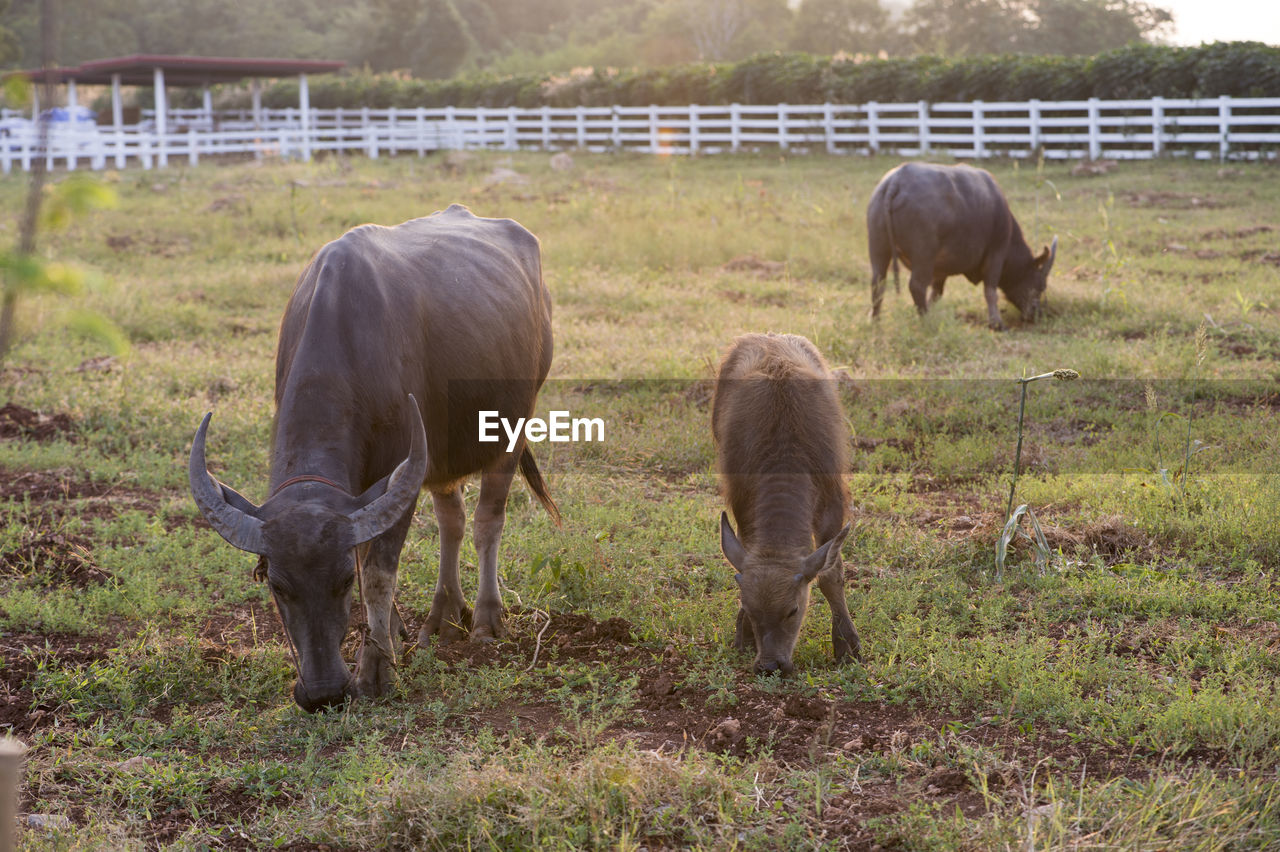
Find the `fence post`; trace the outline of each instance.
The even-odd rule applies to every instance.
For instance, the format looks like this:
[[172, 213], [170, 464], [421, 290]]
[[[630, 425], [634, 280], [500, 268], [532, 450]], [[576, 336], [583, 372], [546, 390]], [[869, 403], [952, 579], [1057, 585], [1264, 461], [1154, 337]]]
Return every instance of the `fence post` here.
[[1151, 104], [1152, 110], [1152, 146], [1153, 156], [1159, 158], [1163, 153], [1163, 134], [1164, 114], [1163, 97], [1157, 96], [1152, 98]]
[[550, 107], [546, 105], [541, 108], [541, 123], [542, 145], [544, 151], [550, 151], [551, 149]]
[[660, 144], [660, 131], [656, 104], [650, 104], [648, 108], [649, 136], [649, 141], [650, 153], [655, 154], [659, 154]]
[[618, 110], [618, 106], [614, 105], [611, 110], [610, 125], [610, 142], [611, 148], [615, 151], [619, 150], [621, 146], [620, 133], [620, 116]]
[[416, 108], [415, 121], [415, 131], [417, 142], [417, 152], [419, 157], [424, 157], [426, 141], [425, 108], [421, 106]]
[[922, 100], [917, 102], [918, 116], [919, 152], [921, 155], [928, 154], [930, 150], [929, 131], [928, 121], [929, 117], [929, 106], [926, 101]]
[[1219, 99], [1219, 127], [1220, 137], [1219, 148], [1220, 162], [1225, 161], [1228, 155], [1230, 143], [1229, 139], [1231, 119], [1231, 100], [1229, 96], [1223, 94]]
[[198, 140], [194, 126], [188, 126], [187, 140], [188, 148], [188, 163], [193, 166], [197, 165], [199, 157], [198, 152]]
[[377, 130], [370, 118], [370, 111], [368, 107], [361, 107], [361, 122], [362, 132], [365, 138], [366, 154], [370, 159], [377, 159], [379, 155], [377, 136]]
[[586, 150], [587, 146], [585, 119], [585, 106], [579, 105], [576, 109], [576, 125], [577, 147], [581, 150]]
[[976, 100], [972, 103], [974, 132], [973, 145], [976, 158], [985, 160], [986, 154], [984, 135], [984, 127], [985, 113], [982, 100]]
[[518, 109], [515, 105], [508, 107], [508, 121], [506, 133], [506, 149], [512, 151], [519, 150], [517, 121]]
[[831, 102], [826, 102], [823, 107], [824, 115], [824, 133], [827, 153], [832, 154], [836, 153], [836, 144], [834, 136], [834, 121], [833, 108]]
[[873, 155], [878, 154], [880, 149], [878, 111], [878, 103], [874, 100], [867, 103], [865, 107], [867, 115], [868, 135], [868, 142], [869, 152]]
[[124, 150], [124, 132], [122, 128], [116, 127], [113, 132], [114, 146], [114, 161], [117, 169], [121, 169], [125, 167], [126, 161], [126, 156]]
[[784, 103], [777, 104], [778, 132], [778, 139], [780, 150], [785, 152], [789, 149], [788, 130], [788, 105]]
[[476, 106], [476, 128], [479, 148], [483, 150], [487, 149], [487, 129], [485, 113], [486, 108], [482, 106]]
[[700, 108], [696, 103], [689, 106], [689, 146], [690, 154], [694, 155], [698, 154], [700, 149], [699, 128], [699, 120]]
[[458, 140], [458, 134], [456, 122], [456, 107], [452, 105], [445, 106], [445, 132], [448, 148], [453, 149], [466, 146], [460, 146]]
[[736, 153], [740, 150], [741, 142], [741, 106], [737, 103], [730, 104], [730, 121], [731, 151]]
[[1094, 160], [1100, 159], [1101, 154], [1100, 129], [1100, 115], [1098, 98], [1092, 96], [1088, 101], [1088, 129], [1089, 159]]
[[0, 172], [7, 175], [11, 172], [12, 166], [12, 156], [8, 145], [4, 144], [0, 146]]
[[0, 852], [12, 852], [15, 848], [15, 827], [17, 819], [18, 792], [22, 776], [22, 766], [27, 749], [26, 744], [10, 736], [0, 737]]
[[1030, 152], [1034, 156], [1037, 150], [1041, 147], [1040, 104], [1039, 99], [1030, 99], [1028, 106], [1028, 111], [1030, 142]]

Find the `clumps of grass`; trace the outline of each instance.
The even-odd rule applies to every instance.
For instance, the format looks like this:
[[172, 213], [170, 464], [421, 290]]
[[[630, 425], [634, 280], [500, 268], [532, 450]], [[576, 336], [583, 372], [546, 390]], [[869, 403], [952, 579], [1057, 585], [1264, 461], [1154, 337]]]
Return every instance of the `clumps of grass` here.
[[[1059, 369], [1029, 377], [1024, 376], [1016, 380], [1020, 385], [1020, 399], [1014, 469], [1009, 494], [1004, 526], [996, 545], [996, 565], [997, 577], [1002, 577], [1009, 546], [1019, 535], [1032, 545], [1037, 564], [1043, 571], [1051, 554], [1049, 546], [1039, 522], [1028, 504], [1021, 504], [1015, 509], [1013, 504], [1020, 470], [1027, 389], [1032, 382], [1050, 378], [1062, 381], [1072, 381], [1079, 378], [1079, 373], [1072, 369]], [[1034, 532], [1034, 538], [1020, 524], [1024, 516], [1028, 519]]]
[[440, 770], [426, 776], [410, 775], [377, 810], [370, 839], [392, 848], [447, 849], [482, 848], [632, 848], [661, 839], [661, 846], [719, 848], [734, 845], [740, 823], [747, 819], [751, 800], [712, 759], [690, 750], [678, 758], [625, 745], [600, 748], [572, 764], [539, 746], [495, 755], [460, 751]]

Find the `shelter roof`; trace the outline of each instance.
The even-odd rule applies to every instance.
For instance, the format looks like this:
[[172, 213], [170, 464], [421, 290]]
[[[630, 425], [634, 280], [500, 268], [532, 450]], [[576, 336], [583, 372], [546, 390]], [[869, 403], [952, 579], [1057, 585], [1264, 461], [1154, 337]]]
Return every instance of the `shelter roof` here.
[[195, 87], [259, 77], [274, 78], [310, 73], [332, 73], [346, 66], [344, 61], [255, 58], [240, 58], [139, 54], [130, 56], [90, 61], [77, 66], [23, 71], [31, 80], [63, 83], [71, 79], [82, 84], [111, 84], [113, 75], [119, 74], [123, 85], [153, 85], [155, 68], [163, 69], [166, 86]]

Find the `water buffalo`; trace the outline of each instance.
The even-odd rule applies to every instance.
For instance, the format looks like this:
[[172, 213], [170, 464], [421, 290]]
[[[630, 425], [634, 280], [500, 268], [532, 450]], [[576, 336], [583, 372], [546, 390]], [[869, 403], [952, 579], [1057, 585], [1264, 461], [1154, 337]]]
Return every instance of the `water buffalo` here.
[[831, 608], [833, 653], [837, 660], [860, 655], [860, 643], [846, 604], [841, 546], [850, 529], [844, 522], [848, 494], [842, 475], [847, 470], [849, 437], [831, 373], [820, 353], [808, 339], [797, 335], [751, 334], [737, 338], [720, 365], [713, 398], [712, 426], [724, 495], [742, 536], [738, 539], [726, 513], [721, 514], [720, 532], [722, 552], [735, 569], [741, 597], [736, 620], [735, 645], [741, 651], [755, 651], [754, 672], [792, 672], [792, 657], [809, 601], [810, 583], [816, 578]]
[[911, 162], [888, 171], [873, 192], [867, 208], [868, 243], [872, 272], [872, 317], [879, 316], [886, 274], [892, 261], [896, 283], [898, 258], [911, 270], [909, 290], [921, 315], [942, 295], [946, 277], [961, 273], [973, 283], [983, 282], [990, 328], [1004, 330], [998, 307], [997, 289], [1001, 290], [1029, 322], [1036, 319], [1056, 254], [1057, 238], [1037, 256], [1029, 248], [1001, 190], [989, 172], [966, 165], [948, 166]]
[[[473, 639], [491, 639], [504, 633], [496, 564], [507, 496], [517, 465], [548, 512], [559, 517], [524, 439], [508, 453], [505, 443], [478, 442], [478, 411], [491, 410], [511, 419], [530, 416], [552, 358], [551, 310], [536, 237], [512, 220], [478, 218], [461, 205], [393, 227], [361, 225], [320, 249], [302, 273], [283, 315], [277, 352], [269, 498], [259, 507], [210, 476], [204, 460], [208, 414], [194, 437], [188, 477], [195, 502], [212, 527], [236, 547], [261, 555], [259, 570], [274, 597], [299, 670], [293, 696], [309, 712], [354, 696], [380, 695], [390, 688], [395, 642], [404, 631], [393, 603], [398, 560], [422, 486], [430, 490], [440, 531], [441, 555], [434, 600], [419, 639], [457, 639], [468, 626]], [[480, 581], [474, 616], [464, 601], [459, 581], [459, 550], [466, 523], [461, 484], [477, 470], [483, 475], [474, 522]], [[367, 617], [367, 629], [354, 678], [340, 654], [357, 573]]]

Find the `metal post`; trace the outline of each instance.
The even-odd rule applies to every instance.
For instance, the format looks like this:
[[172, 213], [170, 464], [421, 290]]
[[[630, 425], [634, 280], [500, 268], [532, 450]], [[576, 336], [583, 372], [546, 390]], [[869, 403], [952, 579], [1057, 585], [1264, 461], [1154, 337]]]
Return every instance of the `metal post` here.
[[261, 130], [263, 126], [261, 89], [260, 79], [256, 78], [251, 79], [251, 92], [253, 125], [255, 130]]
[[416, 109], [415, 122], [415, 129], [417, 140], [417, 152], [419, 157], [425, 156], [426, 135], [425, 108], [420, 106]]
[[730, 104], [730, 122], [731, 150], [736, 153], [740, 150], [741, 142], [741, 106], [737, 103]]
[[660, 130], [656, 105], [650, 104], [648, 114], [649, 124], [650, 152], [654, 154], [659, 153], [660, 145]]
[[519, 149], [518, 128], [518, 116], [519, 110], [515, 105], [508, 108], [508, 118], [506, 144], [507, 150], [514, 151]]
[[878, 103], [875, 101], [870, 101], [864, 106], [867, 114], [868, 138], [868, 146], [871, 154], [878, 154], [880, 149], [878, 110]]
[[17, 818], [18, 792], [22, 775], [22, 766], [27, 749], [26, 745], [19, 740], [5, 735], [0, 741], [0, 852], [13, 852], [15, 845], [14, 831]]
[[67, 166], [69, 170], [74, 170], [77, 162], [76, 151], [78, 144], [78, 126], [77, 118], [78, 104], [76, 83], [74, 79], [67, 79], [67, 110], [68, 114], [67, 129], [70, 135], [70, 141], [67, 154]]
[[580, 105], [576, 109], [576, 120], [577, 142], [578, 148], [585, 151], [587, 147], [585, 119], [585, 107]]
[[544, 151], [551, 150], [551, 136], [550, 113], [550, 107], [545, 105], [541, 109], [541, 123], [542, 145]]
[[824, 131], [826, 150], [828, 154], [834, 154], [836, 151], [836, 144], [834, 136], [834, 119], [832, 103], [826, 102], [823, 107], [824, 119]]
[[299, 99], [300, 121], [302, 136], [302, 159], [309, 162], [311, 158], [311, 137], [310, 133], [311, 125], [309, 88], [306, 74], [299, 74]]
[[784, 102], [777, 105], [778, 139], [780, 150], [786, 152], [789, 146], [788, 139], [788, 106]]
[[167, 132], [167, 99], [165, 90], [164, 71], [162, 67], [157, 66], [153, 70], [154, 101], [155, 109], [155, 130], [157, 149], [157, 163], [159, 167], [167, 167], [167, 154], [165, 137]]
[[125, 157], [123, 149], [123, 112], [121, 90], [121, 75], [115, 72], [112, 76], [112, 114], [115, 144], [115, 164], [117, 168], [125, 168]]
[[699, 122], [700, 108], [696, 103], [689, 106], [689, 142], [690, 154], [695, 155], [699, 153], [700, 147], [700, 133]]

